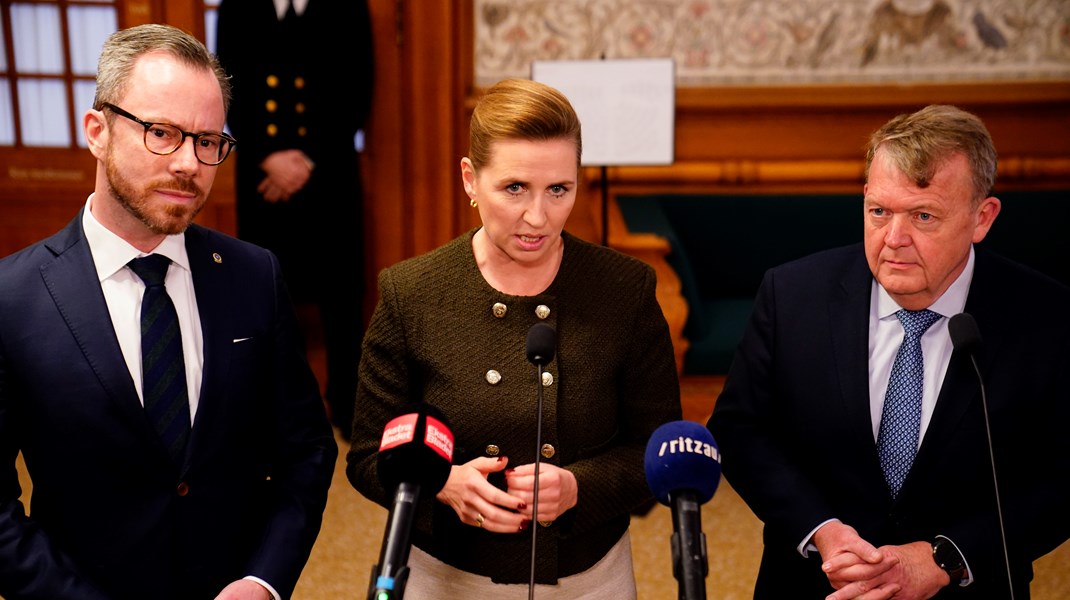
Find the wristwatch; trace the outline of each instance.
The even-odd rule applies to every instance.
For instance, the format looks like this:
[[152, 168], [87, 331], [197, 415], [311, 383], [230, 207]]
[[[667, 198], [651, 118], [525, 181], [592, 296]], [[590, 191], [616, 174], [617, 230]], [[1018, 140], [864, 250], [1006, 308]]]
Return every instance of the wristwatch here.
[[933, 557], [936, 564], [948, 574], [952, 585], [956, 585], [966, 578], [967, 572], [964, 559], [952, 542], [948, 538], [942, 537], [935, 537], [931, 542], [933, 550]]

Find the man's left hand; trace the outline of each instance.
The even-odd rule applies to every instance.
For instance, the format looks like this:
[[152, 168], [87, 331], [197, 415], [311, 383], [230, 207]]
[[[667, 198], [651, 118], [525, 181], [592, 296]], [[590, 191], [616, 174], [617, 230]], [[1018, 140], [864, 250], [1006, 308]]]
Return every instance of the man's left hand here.
[[893, 566], [873, 579], [853, 582], [845, 586], [828, 596], [826, 600], [886, 600], [893, 597], [897, 600], [925, 600], [934, 596], [942, 588], [950, 583], [950, 578], [935, 562], [932, 555], [932, 546], [927, 542], [916, 542], [899, 546], [884, 546], [878, 549], [886, 558], [894, 561]]

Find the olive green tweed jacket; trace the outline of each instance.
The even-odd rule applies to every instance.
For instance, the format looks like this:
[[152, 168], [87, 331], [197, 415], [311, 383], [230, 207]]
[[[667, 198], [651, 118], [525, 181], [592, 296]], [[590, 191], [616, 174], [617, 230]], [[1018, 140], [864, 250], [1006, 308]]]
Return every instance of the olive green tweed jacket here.
[[[537, 534], [536, 581], [544, 584], [586, 570], [604, 556], [627, 529], [630, 512], [652, 498], [644, 477], [643, 458], [648, 437], [660, 424], [680, 418], [679, 387], [668, 327], [655, 297], [655, 271], [640, 261], [564, 233], [564, 255], [558, 274], [545, 293], [528, 297], [506, 295], [493, 289], [480, 274], [472, 252], [472, 231], [429, 253], [386, 269], [379, 276], [380, 299], [365, 336], [347, 475], [363, 495], [386, 507], [393, 501], [392, 491], [382, 489], [377, 477], [376, 458], [384, 425], [407, 403], [422, 400], [436, 406], [447, 417], [455, 437], [454, 465], [482, 456], [508, 456], [510, 467], [534, 462], [536, 449], [536, 369], [525, 357], [526, 335], [541, 313], [558, 334], [556, 357], [545, 367], [541, 461], [564, 467], [576, 475], [579, 493], [577, 506]], [[514, 534], [493, 533], [462, 523], [454, 511], [428, 494], [421, 499], [412, 543], [450, 565], [504, 583], [527, 583], [530, 573], [531, 531]], [[498, 473], [490, 481], [505, 486]]]

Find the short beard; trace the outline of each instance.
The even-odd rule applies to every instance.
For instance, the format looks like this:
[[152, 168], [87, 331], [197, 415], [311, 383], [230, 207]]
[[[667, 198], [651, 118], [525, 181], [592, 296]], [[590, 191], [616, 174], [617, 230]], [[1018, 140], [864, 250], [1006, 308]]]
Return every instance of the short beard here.
[[[192, 181], [178, 178], [170, 178], [149, 182], [141, 190], [137, 190], [131, 182], [119, 172], [116, 166], [117, 162], [109, 149], [106, 171], [109, 191], [119, 204], [140, 221], [153, 233], [164, 235], [173, 235], [182, 233], [187, 229], [206, 202], [206, 198], [201, 189]], [[146, 199], [150, 191], [162, 187], [192, 193], [203, 199], [191, 207], [185, 207], [177, 205], [166, 205], [153, 211], [153, 207]]]

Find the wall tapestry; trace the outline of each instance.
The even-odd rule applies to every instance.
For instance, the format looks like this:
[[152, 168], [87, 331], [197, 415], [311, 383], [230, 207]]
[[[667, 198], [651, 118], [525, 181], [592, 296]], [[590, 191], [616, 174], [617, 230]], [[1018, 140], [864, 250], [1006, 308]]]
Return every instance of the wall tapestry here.
[[475, 84], [484, 86], [506, 77], [529, 77], [531, 60], [655, 57], [674, 59], [678, 86], [781, 85], [820, 83], [885, 83], [1040, 80], [1070, 81], [1070, 0], [475, 0]]

